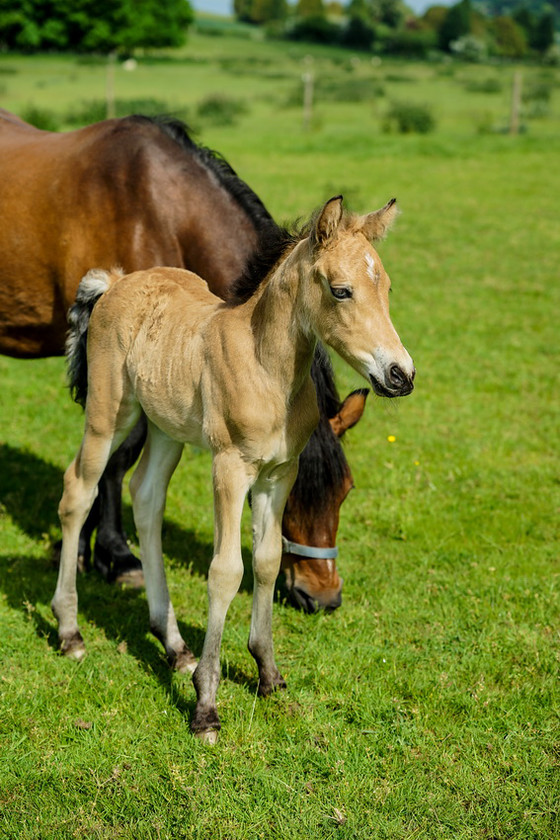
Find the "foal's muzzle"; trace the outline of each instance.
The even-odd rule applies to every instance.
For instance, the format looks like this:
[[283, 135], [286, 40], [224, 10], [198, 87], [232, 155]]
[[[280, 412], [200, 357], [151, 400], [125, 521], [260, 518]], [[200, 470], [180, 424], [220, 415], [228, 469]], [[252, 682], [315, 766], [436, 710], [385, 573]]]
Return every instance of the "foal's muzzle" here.
[[414, 387], [415, 370], [414, 366], [409, 373], [397, 364], [392, 364], [385, 373], [384, 381], [382, 382], [370, 375], [373, 388], [378, 395], [388, 397], [394, 397], [405, 396], [411, 393]]

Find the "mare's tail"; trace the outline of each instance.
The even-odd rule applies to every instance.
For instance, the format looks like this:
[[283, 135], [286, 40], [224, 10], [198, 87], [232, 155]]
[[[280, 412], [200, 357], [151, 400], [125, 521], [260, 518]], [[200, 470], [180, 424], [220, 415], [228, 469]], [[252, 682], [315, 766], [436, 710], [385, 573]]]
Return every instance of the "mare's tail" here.
[[67, 371], [68, 384], [74, 401], [85, 407], [87, 392], [87, 378], [88, 374], [87, 355], [87, 336], [89, 323], [92, 311], [99, 298], [109, 289], [113, 282], [121, 276], [122, 272], [116, 270], [109, 272], [99, 269], [91, 269], [82, 279], [79, 285], [75, 302], [70, 309], [68, 314], [69, 330], [66, 343]]

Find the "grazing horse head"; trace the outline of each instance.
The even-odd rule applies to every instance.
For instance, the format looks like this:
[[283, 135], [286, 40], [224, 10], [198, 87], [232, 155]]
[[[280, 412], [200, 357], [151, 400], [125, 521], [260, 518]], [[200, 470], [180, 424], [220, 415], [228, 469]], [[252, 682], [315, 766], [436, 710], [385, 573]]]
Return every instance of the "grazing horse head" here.
[[364, 411], [368, 389], [355, 390], [342, 403], [337, 393], [328, 355], [319, 344], [313, 363], [312, 374], [316, 387], [320, 419], [300, 457], [298, 476], [287, 502], [283, 518], [284, 550], [282, 561], [288, 599], [295, 606], [307, 612], [313, 612], [320, 608], [331, 611], [339, 607], [342, 599], [342, 583], [337, 566], [338, 549], [336, 545], [341, 506], [353, 486], [352, 474], [341, 443], [344, 433], [359, 421]]

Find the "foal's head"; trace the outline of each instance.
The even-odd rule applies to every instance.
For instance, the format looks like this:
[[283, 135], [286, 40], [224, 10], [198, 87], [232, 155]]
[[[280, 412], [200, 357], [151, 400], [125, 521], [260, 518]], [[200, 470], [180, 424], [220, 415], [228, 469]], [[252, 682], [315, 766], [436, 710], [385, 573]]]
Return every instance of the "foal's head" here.
[[346, 361], [369, 381], [378, 395], [389, 397], [405, 396], [412, 391], [415, 371], [411, 357], [403, 346], [390, 320], [388, 295], [390, 288], [390, 280], [372, 243], [385, 235], [397, 213], [395, 199], [380, 210], [363, 216], [351, 216], [343, 214], [341, 196], [327, 202], [312, 225], [308, 241], [313, 265], [310, 282], [306, 289], [309, 320], [318, 337], [328, 344]]

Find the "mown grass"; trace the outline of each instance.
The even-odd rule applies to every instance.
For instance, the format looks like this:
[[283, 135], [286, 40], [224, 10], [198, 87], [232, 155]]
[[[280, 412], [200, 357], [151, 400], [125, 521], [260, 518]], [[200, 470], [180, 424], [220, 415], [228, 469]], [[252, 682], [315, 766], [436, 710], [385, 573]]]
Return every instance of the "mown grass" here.
[[[560, 511], [558, 393], [559, 230], [557, 225], [559, 100], [556, 75], [548, 115], [532, 121], [522, 137], [477, 133], [472, 105], [490, 100], [494, 120], [507, 120], [510, 67], [375, 66], [387, 92], [398, 87], [404, 99], [432, 103], [440, 119], [428, 137], [385, 135], [372, 103], [323, 103], [312, 130], [304, 133], [298, 108], [280, 107], [301, 71], [301, 58], [256, 41], [195, 36], [186, 49], [183, 64], [163, 60], [117, 78], [118, 96], [166, 96], [188, 106], [218, 91], [249, 102], [249, 110], [232, 126], [206, 126], [200, 139], [223, 152], [266, 202], [278, 220], [305, 215], [327, 195], [344, 191], [355, 210], [369, 210], [396, 194], [404, 214], [380, 252], [393, 280], [392, 310], [395, 324], [418, 365], [417, 390], [396, 406], [371, 397], [364, 418], [347, 436], [346, 447], [357, 487], [344, 505], [339, 538], [345, 601], [334, 615], [302, 616], [279, 602], [275, 611], [275, 645], [289, 690], [264, 702], [256, 698], [256, 671], [245, 647], [250, 621], [250, 573], [232, 605], [224, 636], [219, 707], [224, 727], [220, 743], [212, 751], [192, 739], [187, 728], [195, 693], [188, 679], [169, 673], [159, 645], [148, 632], [145, 594], [110, 588], [93, 578], [80, 578], [80, 615], [89, 655], [79, 667], [59, 657], [49, 602], [56, 582], [50, 547], [59, 534], [56, 513], [62, 472], [80, 442], [81, 416], [64, 391], [63, 362], [59, 359], [25, 362], [0, 358], [2, 393], [0, 425], [0, 650], [0, 836], [24, 838], [353, 838], [532, 839], [559, 837], [558, 730], [558, 515]], [[164, 536], [172, 596], [186, 641], [200, 653], [205, 624], [205, 573], [211, 552], [212, 521], [208, 455], [189, 451], [171, 484]], [[2, 104], [17, 111], [29, 103], [61, 110], [101, 94], [104, 68], [81, 70], [68, 59], [0, 57], [19, 72], [0, 77], [7, 90]], [[316, 50], [313, 65], [348, 74], [346, 54]], [[499, 78], [502, 93], [469, 92], [465, 80]], [[342, 393], [362, 383], [338, 361], [337, 378]], [[256, 72], [231, 75], [231, 59], [246, 67], [253, 56]], [[250, 528], [245, 517], [242, 542], [249, 564]]]

